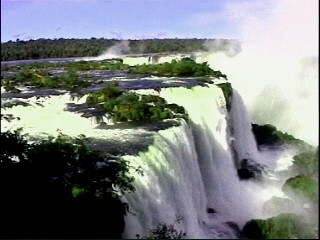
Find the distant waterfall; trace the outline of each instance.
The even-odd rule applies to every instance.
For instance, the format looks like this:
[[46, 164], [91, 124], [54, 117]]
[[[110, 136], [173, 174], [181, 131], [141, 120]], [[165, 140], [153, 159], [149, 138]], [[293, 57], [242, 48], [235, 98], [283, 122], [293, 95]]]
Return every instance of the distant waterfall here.
[[183, 218], [182, 223], [177, 225], [177, 229], [187, 232], [187, 238], [237, 238], [236, 234], [231, 225], [237, 223], [240, 228], [249, 220], [260, 215], [263, 202], [275, 194], [274, 189], [264, 189], [259, 183], [248, 181], [240, 181], [230, 148], [228, 130], [228, 120], [236, 128], [233, 133], [236, 142], [234, 146], [240, 157], [244, 157], [247, 152], [252, 156], [258, 157], [258, 151], [254, 150], [254, 141], [251, 131], [248, 126], [250, 125], [240, 101], [235, 93], [237, 102], [229, 116], [226, 107], [224, 96], [220, 88], [214, 85], [208, 87], [178, 88], [166, 88], [161, 90], [160, 96], [165, 98], [168, 102], [184, 106], [190, 116], [191, 122], [187, 124], [184, 120], [181, 120], [181, 126], [159, 131], [155, 138], [154, 144], [150, 146], [147, 152], [140, 153], [140, 156], [125, 156], [126, 159], [138, 166], [142, 166], [145, 176], [136, 176], [135, 186], [136, 192], [124, 195], [124, 200], [128, 202], [134, 215], [128, 213], [126, 220], [126, 228], [123, 237], [134, 238], [136, 233], [142, 236], [148, 235], [148, 231], [159, 223], [165, 223], [170, 224], [174, 223], [175, 214]]

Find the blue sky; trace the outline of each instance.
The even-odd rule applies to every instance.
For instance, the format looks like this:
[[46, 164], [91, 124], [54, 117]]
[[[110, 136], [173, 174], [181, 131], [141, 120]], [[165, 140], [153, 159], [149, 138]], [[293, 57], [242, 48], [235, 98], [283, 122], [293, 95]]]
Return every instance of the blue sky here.
[[[163, 38], [237, 38], [239, 33], [239, 25], [235, 16], [239, 16], [240, 5], [247, 6], [253, 2], [260, 3], [262, 1], [226, 0], [1, 0], [1, 42], [18, 39], [23, 40], [43, 38], [87, 38], [96, 37], [128, 39]], [[251, 9], [259, 18], [267, 13], [258, 6], [242, 8], [243, 13]], [[263, 9], [270, 8], [270, 1], [264, 0]]]

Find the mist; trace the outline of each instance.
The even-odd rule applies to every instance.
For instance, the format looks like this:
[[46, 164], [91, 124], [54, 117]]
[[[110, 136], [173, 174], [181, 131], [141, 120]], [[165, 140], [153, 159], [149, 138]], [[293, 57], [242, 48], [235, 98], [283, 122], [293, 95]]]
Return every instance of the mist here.
[[118, 56], [123, 55], [131, 53], [130, 46], [129, 47], [130, 42], [127, 40], [123, 40], [119, 42], [108, 48], [107, 50], [97, 57], [94, 58], [94, 60], [102, 60], [106, 59], [115, 58], [120, 57]]
[[[252, 121], [259, 124], [273, 124], [279, 129], [305, 141], [313, 145], [318, 145], [319, 119], [318, 114], [318, 32], [319, 24], [318, 20], [319, 12], [318, 1], [314, 0], [302, 1], [296, 0], [283, 1], [247, 2], [226, 4], [226, 11], [230, 13], [230, 21], [237, 25], [239, 30], [238, 34], [242, 49], [236, 54], [230, 54], [230, 51], [211, 51], [209, 55], [203, 56], [202, 61], [208, 61], [211, 67], [221, 71], [228, 76], [228, 79], [240, 93], [244, 100], [251, 116]], [[228, 49], [240, 49], [236, 45]], [[213, 44], [212, 49], [218, 49]]]

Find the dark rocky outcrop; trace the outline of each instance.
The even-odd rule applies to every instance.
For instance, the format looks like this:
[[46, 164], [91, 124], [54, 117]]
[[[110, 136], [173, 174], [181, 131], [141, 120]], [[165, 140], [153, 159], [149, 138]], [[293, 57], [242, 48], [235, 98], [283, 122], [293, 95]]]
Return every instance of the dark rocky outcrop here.
[[238, 175], [241, 180], [245, 180], [253, 178], [253, 179], [262, 180], [263, 166], [250, 159], [242, 159], [240, 163], [240, 168], [236, 171], [238, 171]]
[[207, 211], [207, 213], [212, 214], [216, 213], [216, 211], [212, 208], [208, 208]]

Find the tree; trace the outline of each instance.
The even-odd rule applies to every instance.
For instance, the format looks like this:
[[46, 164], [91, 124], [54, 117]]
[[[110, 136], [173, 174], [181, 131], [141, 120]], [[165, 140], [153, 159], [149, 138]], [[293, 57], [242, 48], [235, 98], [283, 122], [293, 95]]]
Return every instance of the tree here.
[[[90, 150], [85, 144], [88, 140], [83, 136], [72, 138], [62, 134], [55, 138], [51, 137], [38, 143], [29, 144], [19, 132], [1, 132], [1, 140], [8, 140], [0, 149], [1, 162], [0, 167], [0, 186], [1, 202], [0, 206], [1, 218], [1, 236], [7, 238], [120, 238], [124, 227], [124, 216], [128, 210], [127, 204], [119, 200], [119, 192], [133, 191], [132, 181], [135, 180], [128, 174], [129, 168], [129, 163], [117, 157]], [[18, 156], [18, 162], [13, 156]]]

